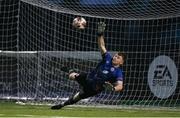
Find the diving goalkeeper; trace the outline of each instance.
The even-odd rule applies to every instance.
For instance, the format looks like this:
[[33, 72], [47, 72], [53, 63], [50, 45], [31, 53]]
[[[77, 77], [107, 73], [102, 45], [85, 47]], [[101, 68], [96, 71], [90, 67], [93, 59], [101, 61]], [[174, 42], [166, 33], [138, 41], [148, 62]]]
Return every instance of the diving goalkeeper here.
[[106, 25], [104, 22], [100, 22], [99, 24], [98, 22], [98, 45], [102, 55], [102, 59], [101, 61], [93, 71], [89, 73], [82, 73], [70, 72], [69, 75], [69, 79], [77, 81], [82, 87], [82, 90], [81, 90], [72, 97], [68, 99], [68, 100], [61, 104], [56, 105], [51, 107], [51, 109], [60, 109], [65, 106], [73, 104], [79, 101], [88, 97], [94, 96], [98, 94], [104, 90], [116, 91], [120, 92], [123, 88], [123, 73], [121, 67], [124, 63], [125, 61], [125, 57], [124, 53], [120, 52], [116, 53], [112, 58], [110, 54], [106, 49], [104, 41], [104, 36], [103, 36]]

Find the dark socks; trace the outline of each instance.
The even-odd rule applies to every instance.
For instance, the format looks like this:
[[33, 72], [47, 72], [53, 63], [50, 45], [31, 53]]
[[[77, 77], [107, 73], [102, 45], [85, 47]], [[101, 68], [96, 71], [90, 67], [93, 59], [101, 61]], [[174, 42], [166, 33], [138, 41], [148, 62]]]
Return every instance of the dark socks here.
[[66, 101], [62, 104], [64, 106], [73, 104], [79, 101], [80, 99], [81, 101], [80, 92], [77, 93], [71, 98]]

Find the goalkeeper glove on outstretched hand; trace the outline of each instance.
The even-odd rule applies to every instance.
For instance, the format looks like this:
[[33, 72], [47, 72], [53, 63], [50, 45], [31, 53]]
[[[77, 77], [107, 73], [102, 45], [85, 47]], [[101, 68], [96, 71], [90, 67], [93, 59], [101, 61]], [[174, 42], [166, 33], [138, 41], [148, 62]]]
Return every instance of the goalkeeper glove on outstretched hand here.
[[104, 35], [103, 34], [105, 30], [106, 25], [105, 22], [99, 22], [98, 25], [98, 36]]
[[115, 91], [115, 90], [114, 86], [110, 83], [109, 82], [105, 82], [103, 86], [105, 90], [110, 91]]

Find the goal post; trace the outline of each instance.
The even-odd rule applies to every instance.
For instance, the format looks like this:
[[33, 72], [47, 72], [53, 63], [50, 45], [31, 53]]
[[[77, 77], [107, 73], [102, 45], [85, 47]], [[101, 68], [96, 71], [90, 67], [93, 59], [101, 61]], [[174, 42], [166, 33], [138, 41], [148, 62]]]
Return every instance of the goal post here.
[[[97, 25], [100, 20], [106, 22], [106, 29], [104, 34], [106, 47], [111, 55], [119, 51], [126, 52], [127, 59], [123, 67], [124, 73], [123, 92], [114, 92], [104, 91], [96, 96], [79, 101], [76, 105], [93, 106], [101, 106], [106, 105], [110, 107], [114, 106], [119, 107], [125, 107], [156, 108], [165, 107], [169, 109], [180, 107], [180, 77], [180, 21], [179, 12], [176, 6], [176, 2], [165, 2], [153, 0], [150, 3], [148, 0], [132, 1], [128, 2], [124, 0], [120, 2], [109, 2], [101, 4], [101, 1], [95, 4], [87, 3], [85, 5], [84, 0], [74, 3], [61, 0], [20, 0], [12, 5], [7, 13], [2, 17], [3, 21], [3, 27], [0, 27], [2, 31], [8, 31], [10, 32], [0, 34], [3, 39], [0, 43], [0, 99], [13, 99], [27, 103], [40, 104], [55, 104], [60, 103], [67, 99], [79, 90], [79, 85], [74, 81], [67, 80], [67, 74], [59, 69], [64, 66], [76, 69], [80, 72], [89, 72], [96, 67], [101, 58], [97, 42]], [[78, 30], [72, 27], [72, 21], [76, 16], [81, 16], [85, 18], [87, 22], [87, 26], [85, 30]], [[15, 18], [15, 20], [9, 20], [8, 24], [15, 24], [7, 28], [6, 18], [12, 19]], [[10, 12], [14, 13], [14, 17], [12, 18]], [[100, 11], [104, 8], [106, 12]], [[5, 3], [0, 5], [8, 6]], [[78, 5], [72, 8], [74, 4]], [[10, 35], [10, 39], [6, 38]], [[113, 11], [112, 14], [108, 11]]]

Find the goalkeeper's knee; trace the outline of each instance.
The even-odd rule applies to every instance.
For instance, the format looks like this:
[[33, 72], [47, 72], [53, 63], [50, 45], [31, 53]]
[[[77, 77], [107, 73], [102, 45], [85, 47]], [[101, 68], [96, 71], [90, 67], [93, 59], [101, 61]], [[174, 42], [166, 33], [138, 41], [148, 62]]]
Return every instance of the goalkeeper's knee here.
[[80, 75], [79, 74], [74, 72], [69, 74], [69, 79], [74, 80], [75, 80], [76, 77]]

